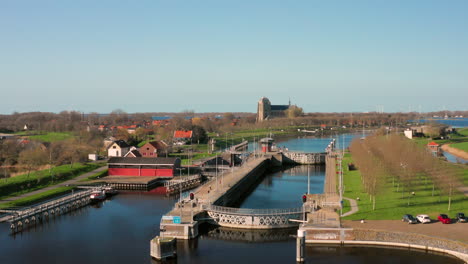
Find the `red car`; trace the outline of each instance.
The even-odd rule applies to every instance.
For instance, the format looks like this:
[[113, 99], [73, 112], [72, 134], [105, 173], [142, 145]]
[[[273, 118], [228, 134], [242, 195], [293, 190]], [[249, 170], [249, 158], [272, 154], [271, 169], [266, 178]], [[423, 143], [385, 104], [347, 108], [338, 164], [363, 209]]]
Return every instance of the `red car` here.
[[444, 224], [449, 224], [451, 223], [451, 219], [445, 214], [441, 214], [438, 216], [438, 220]]

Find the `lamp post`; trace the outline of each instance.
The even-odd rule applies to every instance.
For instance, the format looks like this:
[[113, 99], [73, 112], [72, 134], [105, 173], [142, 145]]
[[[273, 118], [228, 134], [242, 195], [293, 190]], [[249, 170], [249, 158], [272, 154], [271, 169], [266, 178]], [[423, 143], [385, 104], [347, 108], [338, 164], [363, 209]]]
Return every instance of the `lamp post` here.
[[215, 159], [216, 163], [215, 168], [216, 187], [216, 191], [218, 191], [218, 155], [216, 155], [216, 161]]
[[310, 166], [309, 164], [307, 168], [308, 174], [308, 181], [307, 194], [310, 194]]
[[179, 171], [180, 181], [179, 185], [180, 193], [179, 202], [183, 201], [182, 200], [182, 168], [177, 168]]

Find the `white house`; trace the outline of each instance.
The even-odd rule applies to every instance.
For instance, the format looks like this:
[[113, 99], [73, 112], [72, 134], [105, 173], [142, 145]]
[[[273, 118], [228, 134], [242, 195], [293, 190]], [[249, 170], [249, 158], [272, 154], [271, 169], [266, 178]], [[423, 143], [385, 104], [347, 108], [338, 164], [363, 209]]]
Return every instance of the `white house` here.
[[412, 139], [413, 137], [413, 130], [409, 129], [406, 129], [404, 132], [404, 134], [407, 138]]
[[114, 141], [108, 148], [108, 157], [123, 157], [130, 149], [130, 145], [128, 145], [125, 141], [121, 140], [116, 140], [118, 141]]

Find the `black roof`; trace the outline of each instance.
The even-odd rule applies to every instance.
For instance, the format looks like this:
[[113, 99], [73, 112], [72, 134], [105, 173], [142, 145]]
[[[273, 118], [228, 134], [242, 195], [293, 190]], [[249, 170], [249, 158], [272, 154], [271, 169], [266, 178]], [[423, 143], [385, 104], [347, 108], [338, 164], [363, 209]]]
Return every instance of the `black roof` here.
[[150, 165], [173, 165], [177, 163], [180, 163], [180, 158], [172, 157], [160, 157], [154, 158], [134, 157], [111, 157], [108, 162], [108, 164], [121, 164]]
[[129, 145], [123, 140], [117, 140], [113, 142], [109, 147], [115, 143], [116, 144], [120, 147], [123, 148], [127, 148], [131, 146]]
[[288, 105], [271, 105], [271, 110], [274, 111], [283, 111], [289, 109], [290, 106]]

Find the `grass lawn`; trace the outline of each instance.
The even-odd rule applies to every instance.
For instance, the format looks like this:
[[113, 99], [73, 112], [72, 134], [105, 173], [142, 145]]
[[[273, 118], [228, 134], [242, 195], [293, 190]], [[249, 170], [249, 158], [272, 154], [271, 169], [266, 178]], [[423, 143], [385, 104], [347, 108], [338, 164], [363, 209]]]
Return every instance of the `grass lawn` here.
[[468, 152], [468, 142], [464, 142], [460, 143], [450, 144], [450, 147], [456, 148], [462, 150], [466, 152]]
[[351, 209], [350, 202], [348, 200], [344, 199], [343, 200], [343, 205], [342, 214], [349, 212]]
[[55, 184], [62, 182], [93, 170], [105, 165], [104, 163], [94, 163], [84, 164], [76, 163], [71, 168], [69, 164], [60, 166], [54, 168], [51, 176], [48, 169], [44, 170], [36, 171], [31, 172], [29, 176], [26, 174], [0, 180], [0, 199], [14, 196], [33, 191]]
[[13, 207], [25, 206], [35, 204], [52, 198], [66, 193], [71, 191], [74, 187], [59, 187], [54, 189], [37, 194], [24, 198], [14, 201], [2, 204], [0, 204], [0, 209], [3, 209]]
[[[379, 195], [376, 198], [376, 211], [372, 210], [372, 203], [369, 196], [364, 191], [359, 170], [348, 171], [347, 166], [352, 160], [351, 155], [347, 153], [343, 161], [344, 173], [344, 197], [356, 199], [357, 197], [361, 198], [358, 202], [359, 212], [342, 219], [353, 220], [365, 219], [372, 220], [392, 220], [401, 219], [402, 215], [407, 214], [427, 214], [432, 218], [436, 218], [439, 213], [446, 213], [452, 217], [459, 211], [468, 211], [468, 198], [460, 193], [453, 195], [452, 199], [451, 210], [448, 212], [448, 197], [445, 195], [439, 196], [439, 191], [435, 189], [435, 196], [432, 196], [432, 186], [430, 181], [428, 180], [426, 185], [423, 179], [412, 191], [416, 192], [414, 196], [409, 195], [408, 192], [403, 193], [397, 192], [396, 181], [394, 188], [392, 179], [388, 179]], [[463, 172], [463, 176], [466, 183], [468, 176], [466, 168], [459, 167]], [[410, 196], [410, 204], [408, 207], [408, 196]], [[349, 208], [349, 205], [345, 204], [345, 208]]]
[[64, 140], [74, 137], [73, 133], [71, 132], [51, 132], [31, 131], [24, 131], [16, 133], [17, 135], [28, 136], [31, 140], [35, 140], [43, 142], [52, 142]]
[[80, 180], [80, 182], [84, 182], [93, 180], [104, 177], [108, 175], [108, 169], [105, 170], [97, 173], [96, 173], [85, 179]]
[[458, 129], [457, 130], [458, 134], [462, 135], [466, 137], [468, 137], [468, 128], [460, 128]]

